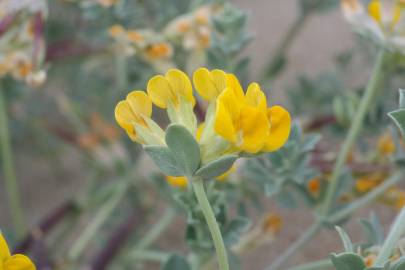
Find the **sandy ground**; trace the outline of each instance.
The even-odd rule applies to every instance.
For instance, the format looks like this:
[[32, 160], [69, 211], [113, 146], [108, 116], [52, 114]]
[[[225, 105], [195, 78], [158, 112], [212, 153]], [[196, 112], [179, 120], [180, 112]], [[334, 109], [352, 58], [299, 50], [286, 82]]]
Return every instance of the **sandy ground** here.
[[[272, 86], [278, 94], [282, 94], [284, 86], [293, 83], [298, 74], [304, 73], [314, 75], [321, 71], [330, 69], [332, 60], [336, 54], [350, 47], [354, 43], [353, 35], [348, 25], [344, 22], [339, 10], [315, 16], [306, 22], [305, 27], [288, 53], [289, 59], [289, 67]], [[61, 165], [63, 174], [55, 175], [50, 166], [45, 161], [37, 160], [32, 156], [23, 156], [17, 152], [17, 173], [20, 180], [24, 206], [29, 224], [35, 224], [41, 216], [73, 194], [80, 190], [83, 181], [82, 166], [73, 152]], [[255, 39], [245, 53], [252, 56], [252, 72], [253, 78], [257, 77], [285, 32], [296, 16], [297, 10], [294, 0], [285, 0], [281, 1], [271, 0], [236, 0], [235, 3], [240, 7], [250, 12], [249, 28], [255, 35]], [[256, 270], [264, 269], [269, 263], [304, 231], [311, 221], [311, 217], [305, 209], [301, 209], [284, 212], [284, 225], [282, 231], [275, 241], [246, 256], [243, 263], [243, 269]], [[290, 259], [290, 265], [307, 260], [324, 258], [333, 251], [341, 250], [342, 246], [336, 233], [327, 233], [323, 232], [309, 245], [301, 252]], [[4, 228], [10, 225], [3, 187], [0, 187], [0, 227]], [[386, 223], [393, 219], [394, 212], [390, 210], [378, 211], [378, 206], [361, 211], [361, 216], [366, 217], [371, 209], [375, 209]], [[352, 222], [348, 228], [350, 234], [356, 239], [360, 239], [357, 222]], [[167, 239], [179, 239], [178, 226], [173, 226], [167, 235]], [[273, 209], [274, 205], [268, 207]], [[162, 243], [163, 247], [168, 245]]]

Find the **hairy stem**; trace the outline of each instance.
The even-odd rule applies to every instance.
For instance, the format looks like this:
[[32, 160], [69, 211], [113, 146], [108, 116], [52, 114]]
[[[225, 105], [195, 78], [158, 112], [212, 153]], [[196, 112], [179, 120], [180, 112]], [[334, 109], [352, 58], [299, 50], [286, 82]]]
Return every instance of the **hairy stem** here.
[[352, 122], [346, 138], [338, 155], [326, 194], [325, 200], [320, 210], [320, 214], [324, 216], [328, 215], [333, 203], [340, 176], [346, 160], [362, 128], [364, 119], [371, 105], [382, 80], [382, 71], [387, 53], [385, 49], [381, 49], [377, 58], [370, 80], [364, 93], [357, 111]]
[[220, 270], [229, 270], [229, 265], [228, 261], [226, 248], [221, 234], [220, 229], [213, 211], [207, 197], [204, 188], [203, 178], [195, 177], [191, 178], [194, 191], [197, 198], [199, 204], [206, 220], [210, 232], [213, 239], [214, 244], [217, 256], [219, 267]]
[[10, 138], [9, 130], [9, 126], [7, 112], [6, 100], [3, 91], [6, 91], [0, 87], [0, 135], [1, 161], [3, 165], [4, 179], [5, 183], [5, 187], [9, 202], [10, 211], [12, 220], [15, 230], [17, 238], [22, 238], [27, 231], [25, 225], [23, 212], [18, 187], [17, 177], [16, 177]]

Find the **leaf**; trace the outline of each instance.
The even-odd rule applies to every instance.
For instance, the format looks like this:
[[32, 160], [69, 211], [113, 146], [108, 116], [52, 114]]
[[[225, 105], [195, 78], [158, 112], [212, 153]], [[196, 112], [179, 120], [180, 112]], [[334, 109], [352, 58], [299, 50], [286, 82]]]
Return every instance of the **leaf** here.
[[230, 222], [225, 231], [223, 234], [224, 240], [227, 246], [230, 246], [236, 244], [239, 240], [242, 234], [248, 230], [251, 224], [250, 220], [248, 218], [242, 217], [237, 217]]
[[164, 270], [191, 270], [191, 267], [187, 261], [184, 257], [176, 254], [173, 255], [172, 254], [164, 264], [161, 269]]
[[353, 245], [350, 239], [350, 238], [346, 232], [339, 226], [335, 226], [335, 228], [339, 234], [342, 241], [344, 245], [345, 251], [348, 252], [353, 252]]
[[205, 179], [211, 179], [219, 176], [223, 174], [229, 170], [232, 166], [238, 157], [237, 155], [228, 155], [222, 157], [207, 164], [198, 169], [195, 174]]
[[154, 162], [159, 169], [166, 175], [171, 176], [180, 176], [184, 175], [182, 171], [179, 169], [175, 159], [174, 158], [171, 152], [167, 147], [161, 146], [144, 146], [144, 149]]
[[179, 167], [182, 171], [183, 175], [192, 176], [198, 168], [200, 164], [200, 149], [198, 144], [191, 133], [187, 130], [184, 126], [176, 124], [171, 124], [166, 131], [166, 143], [169, 148], [172, 155]]
[[331, 260], [336, 269], [337, 270], [365, 270], [363, 269], [367, 267], [366, 266], [362, 258], [358, 255], [354, 253], [342, 253], [338, 255], [334, 254], [331, 255]]
[[403, 136], [405, 136], [405, 109], [399, 109], [388, 113], [388, 115], [394, 122], [400, 130]]
[[405, 256], [402, 256], [401, 258], [394, 262], [391, 268], [389, 269], [392, 270], [401, 270], [405, 269]]

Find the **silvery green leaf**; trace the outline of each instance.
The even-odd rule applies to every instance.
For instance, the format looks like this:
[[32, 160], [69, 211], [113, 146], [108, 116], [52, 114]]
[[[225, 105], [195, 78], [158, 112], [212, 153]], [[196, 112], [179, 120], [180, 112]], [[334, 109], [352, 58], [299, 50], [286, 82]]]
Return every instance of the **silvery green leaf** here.
[[321, 135], [319, 134], [312, 134], [314, 135], [309, 135], [307, 139], [303, 143], [301, 151], [305, 152], [310, 151], [312, 151], [321, 138]]
[[352, 252], [354, 251], [352, 242], [351, 242], [350, 238], [346, 232], [339, 226], [335, 226], [335, 228], [339, 234], [344, 246], [345, 251], [348, 252]]
[[384, 235], [381, 226], [377, 217], [374, 212], [373, 214], [372, 212], [370, 219], [371, 220], [361, 219], [360, 218], [360, 223], [362, 227], [367, 240], [367, 244], [372, 245], [379, 245], [383, 243], [384, 239]]
[[400, 130], [403, 136], [405, 136], [405, 109], [398, 109], [400, 110], [393, 111], [387, 114], [389, 115], [389, 116], [394, 122]]
[[196, 171], [195, 175], [199, 176], [205, 179], [211, 179], [219, 176], [223, 174], [229, 170], [232, 166], [238, 157], [237, 155], [226, 155], [228, 156], [224, 156], [205, 165]]
[[391, 270], [401, 270], [405, 269], [405, 256], [402, 256], [401, 258], [394, 262], [390, 269]]
[[250, 220], [246, 218], [242, 217], [237, 217], [229, 223], [229, 224], [226, 228], [224, 233], [223, 234], [226, 245], [232, 245], [237, 243], [241, 235], [246, 231], [247, 231], [251, 224]]
[[174, 254], [173, 256], [172, 254], [164, 264], [161, 269], [164, 270], [191, 270], [191, 267], [185, 258], [182, 256]]
[[169, 176], [180, 176], [184, 175], [183, 171], [179, 168], [175, 159], [171, 152], [167, 147], [161, 146], [144, 146], [144, 148], [146, 152], [163, 173]]
[[364, 268], [366, 268], [365, 262], [364, 264], [363, 258], [358, 255], [354, 253], [343, 253], [336, 255], [337, 254], [332, 254], [331, 256], [331, 260], [336, 269], [337, 270], [364, 270]]
[[200, 164], [200, 149], [198, 144], [191, 133], [187, 130], [184, 126], [176, 124], [171, 124], [166, 130], [166, 143], [172, 155], [179, 167], [182, 171], [184, 175], [192, 176], [198, 168]]

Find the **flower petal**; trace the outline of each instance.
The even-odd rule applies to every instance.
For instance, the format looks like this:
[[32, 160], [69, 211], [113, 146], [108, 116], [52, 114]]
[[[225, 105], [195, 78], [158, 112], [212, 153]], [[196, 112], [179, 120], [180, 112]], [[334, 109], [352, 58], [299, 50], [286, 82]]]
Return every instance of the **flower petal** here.
[[175, 95], [184, 97], [185, 99], [193, 104], [193, 106], [195, 105], [195, 101], [192, 90], [192, 86], [190, 80], [187, 75], [183, 72], [177, 69], [170, 69], [166, 74], [165, 76], [171, 87], [172, 91]]
[[11, 256], [8, 246], [8, 245], [2, 234], [0, 232], [0, 262], [4, 261], [7, 258]]
[[213, 101], [226, 87], [226, 74], [224, 71], [216, 69], [211, 71], [205, 68], [200, 68], [194, 72], [193, 77], [193, 82], [195, 87], [197, 91], [201, 97], [208, 101]]
[[239, 81], [235, 75], [233, 74], [227, 74], [227, 79], [226, 83], [227, 87], [233, 89], [235, 95], [238, 100], [240, 100], [240, 102], [243, 102], [245, 99], [244, 92], [242, 87]]
[[231, 89], [227, 89], [217, 98], [217, 106], [216, 110], [214, 128], [216, 132], [221, 136], [227, 140], [236, 143], [236, 129], [234, 124], [239, 116], [240, 107], [238, 110], [238, 105], [236, 104], [236, 100], [233, 93]]
[[267, 102], [265, 94], [262, 91], [257, 83], [251, 83], [248, 87], [246, 94], [246, 101], [247, 105], [255, 107], [257, 107], [261, 110], [265, 112], [267, 109]]
[[172, 186], [177, 187], [186, 187], [188, 183], [188, 181], [186, 177], [182, 176], [177, 177], [171, 176], [166, 176], [166, 179], [168, 183]]
[[115, 108], [115, 118], [117, 122], [120, 126], [122, 128], [126, 131], [128, 135], [132, 140], [136, 140], [136, 135], [135, 130], [132, 122], [136, 122], [136, 117], [133, 112], [131, 108], [131, 107], [127, 101], [120, 101]]
[[263, 150], [268, 152], [275, 151], [282, 147], [288, 139], [291, 128], [291, 118], [289, 112], [280, 106], [274, 106], [268, 109], [267, 116], [270, 122], [271, 127], [270, 128], [270, 133], [266, 140], [265, 146]]
[[164, 109], [167, 108], [168, 104], [172, 103], [174, 104], [178, 103], [177, 98], [173, 92], [171, 87], [168, 81], [164, 76], [160, 75], [156, 75], [149, 80], [147, 87], [147, 92], [149, 96], [149, 97], [155, 105], [159, 107]]
[[264, 147], [265, 141], [268, 136], [270, 128], [269, 122], [265, 113], [259, 109], [254, 107], [246, 106], [241, 110], [240, 121], [241, 128], [242, 132], [242, 143], [239, 147], [244, 151], [250, 153], [257, 153]]
[[36, 268], [32, 261], [26, 256], [21, 254], [17, 254], [5, 260], [4, 265], [4, 269], [7, 270], [36, 270]]
[[131, 108], [133, 112], [143, 115], [147, 117], [151, 117], [152, 113], [152, 103], [150, 99], [147, 94], [143, 91], [137, 90], [138, 91], [133, 91], [127, 95], [126, 101], [127, 101]]
[[373, 0], [369, 3], [368, 8], [368, 12], [371, 17], [375, 19], [374, 20], [380, 23], [382, 19], [381, 8], [381, 4], [380, 0]]

